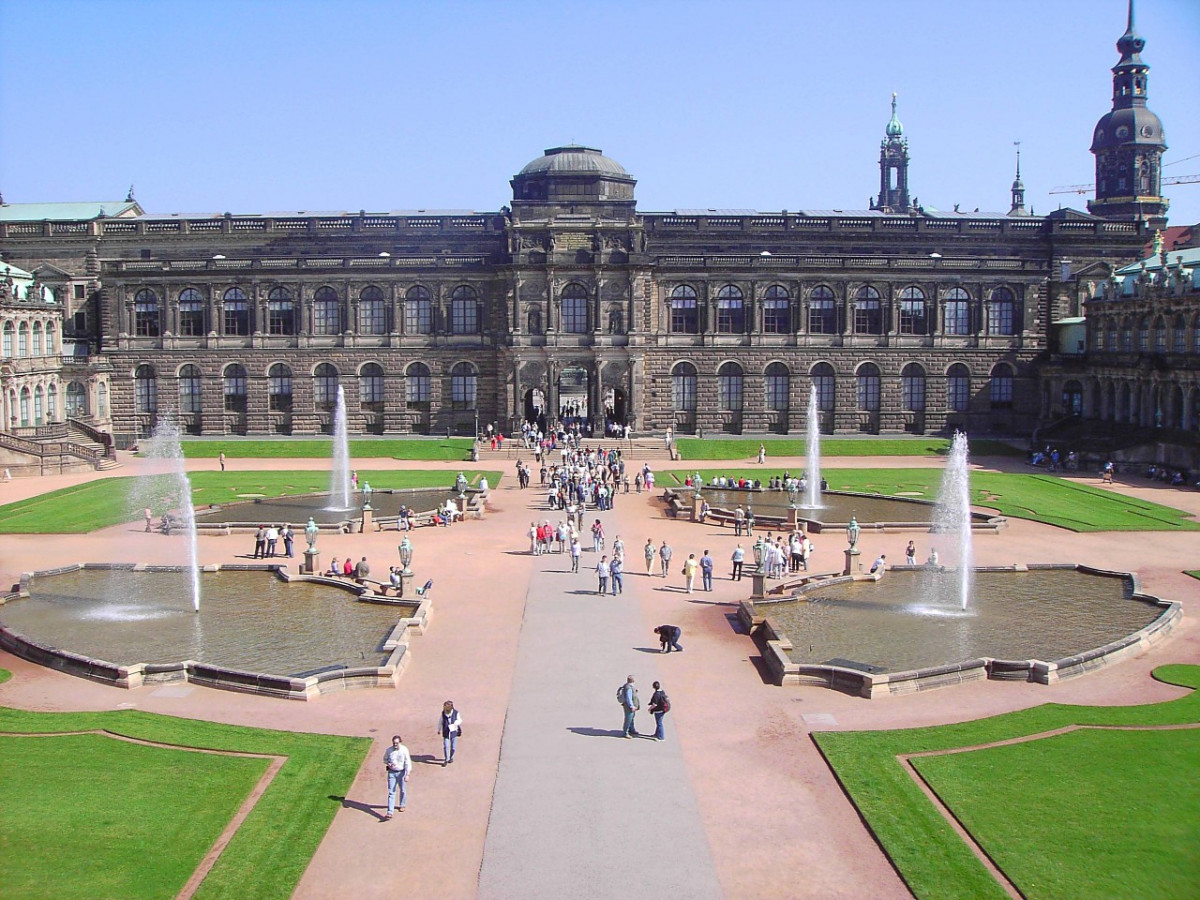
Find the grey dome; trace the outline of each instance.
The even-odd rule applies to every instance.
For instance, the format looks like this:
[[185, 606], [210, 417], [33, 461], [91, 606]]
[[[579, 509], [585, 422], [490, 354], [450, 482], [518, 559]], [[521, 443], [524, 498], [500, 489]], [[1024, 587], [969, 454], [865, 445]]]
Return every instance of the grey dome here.
[[595, 174], [629, 179], [629, 173], [616, 161], [603, 155], [601, 150], [577, 145], [569, 145], [545, 150], [544, 155], [531, 161], [520, 171], [519, 176], [540, 175]]
[[1165, 137], [1160, 119], [1155, 113], [1142, 106], [1135, 106], [1116, 109], [1102, 117], [1095, 128], [1091, 151], [1095, 152], [1102, 149], [1136, 144], [1155, 146], [1165, 146]]

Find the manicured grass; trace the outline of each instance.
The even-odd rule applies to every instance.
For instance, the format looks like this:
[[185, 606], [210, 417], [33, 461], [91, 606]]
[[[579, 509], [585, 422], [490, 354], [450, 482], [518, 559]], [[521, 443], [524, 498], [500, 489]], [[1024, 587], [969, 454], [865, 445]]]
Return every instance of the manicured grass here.
[[[331, 456], [332, 439], [289, 439], [266, 440], [184, 440], [181, 445], [186, 458], [217, 458], [222, 451], [230, 461], [240, 458], [318, 458]], [[382, 439], [371, 440], [349, 440], [351, 459], [382, 458], [425, 460], [468, 460], [472, 443], [470, 438], [438, 439], [434, 438]]]
[[[675, 443], [683, 460], [756, 460], [760, 444], [766, 448], [767, 458], [806, 456], [805, 439], [744, 440], [740, 439], [701, 440], [694, 438], [678, 438]], [[946, 456], [951, 442], [945, 438], [923, 437], [906, 439], [886, 438], [822, 438], [821, 453], [823, 457], [846, 456]], [[1023, 456], [1024, 452], [1004, 442], [987, 440], [972, 441], [971, 451], [974, 456]]]
[[[996, 510], [1004, 516], [1034, 520], [1079, 532], [1108, 531], [1179, 531], [1200, 530], [1200, 524], [1185, 512], [1134, 498], [1112, 491], [1046, 474], [973, 472], [971, 476], [972, 504]], [[930, 500], [936, 499], [943, 473], [936, 469], [823, 469], [822, 474], [831, 489]], [[783, 470], [757, 467], [751, 470], [721, 470], [720, 474], [757, 479], [765, 483], [771, 476], [783, 475]], [[665, 472], [664, 485], [679, 483], [690, 473], [685, 470]]]
[[0, 708], [0, 733], [58, 735], [65, 732], [102, 731], [168, 746], [147, 748], [101, 736], [5, 738], [0, 746], [0, 871], [4, 871], [4, 897], [173, 897], [265, 767], [265, 760], [195, 754], [174, 748], [189, 747], [286, 757], [286, 762], [240, 827], [196, 893], [196, 898], [287, 898], [293, 892], [364, 759], [371, 743], [364, 739], [243, 728], [129, 711], [90, 713], [38, 713]]
[[[63, 489], [0, 507], [0, 533], [82, 533], [140, 518], [138, 511], [131, 509], [131, 496], [137, 480], [132, 477], [102, 479]], [[241, 495], [272, 497], [325, 492], [329, 490], [329, 473], [324, 471], [206, 471], [189, 473], [194, 505], [226, 504], [244, 499]], [[373, 489], [449, 487], [455, 475], [442, 471], [372, 471], [359, 469], [359, 485], [369, 482]], [[481, 476], [487, 477], [491, 487], [499, 484], [501, 472], [463, 471], [470, 484], [475, 485]]]
[[[1194, 739], [1160, 742], [1154, 759], [1141, 759], [1138, 749], [1149, 749], [1142, 732], [1113, 732], [1104, 753], [1069, 752], [1086, 748], [1067, 741], [1063, 750], [1036, 739], [1026, 751], [988, 766], [997, 756], [977, 757], [982, 763], [962, 760], [958, 776], [951, 774], [955, 763], [933, 764], [947, 780], [962, 784], [972, 778], [978, 783], [950, 801], [964, 800], [963, 816], [979, 823], [981, 834], [972, 834], [1031, 898], [1069, 896], [1194, 897], [1197, 871], [1197, 793], [1193, 774], [1200, 765], [1200, 745]], [[1043, 733], [1073, 725], [1152, 727], [1200, 722], [1200, 693], [1194, 691], [1176, 701], [1132, 707], [1090, 707], [1049, 704], [976, 721], [940, 727], [878, 732], [833, 732], [813, 734], [814, 740], [870, 828], [910, 888], [919, 898], [1005, 898], [1006, 894], [905, 771], [899, 755], [950, 750]], [[1153, 836], [1169, 846], [1157, 857], [1126, 865], [1140, 844], [1139, 823], [1155, 821]], [[1192, 688], [1200, 687], [1200, 666], [1162, 666], [1153, 673], [1159, 680]], [[1068, 807], [1075, 803], [1103, 807], [1103, 815], [1075, 819]], [[1020, 789], [1032, 796], [1017, 803], [1011, 777], [1022, 766]], [[1105, 889], [1089, 889], [1088, 884], [1128, 885], [1115, 894]], [[1146, 774], [1156, 764], [1179, 765], [1166, 773]], [[975, 814], [982, 804], [994, 808], [985, 823]], [[1084, 878], [1066, 889], [1056, 889], [1059, 879]], [[1021, 829], [1030, 833], [1014, 846], [1010, 837]], [[930, 769], [930, 757], [917, 764]], [[1030, 808], [1043, 812], [1027, 819]], [[1051, 881], [1046, 871], [1061, 870]]]
[[[1200, 890], [1200, 841], [1196, 841], [1200, 812], [1200, 781], [1192, 776], [1200, 762], [1200, 729], [1131, 731], [1081, 730], [1021, 743], [912, 760], [914, 765], [944, 803], [1025, 897], [1191, 898]], [[1093, 760], [1092, 768], [1080, 773], [1080, 761]]]

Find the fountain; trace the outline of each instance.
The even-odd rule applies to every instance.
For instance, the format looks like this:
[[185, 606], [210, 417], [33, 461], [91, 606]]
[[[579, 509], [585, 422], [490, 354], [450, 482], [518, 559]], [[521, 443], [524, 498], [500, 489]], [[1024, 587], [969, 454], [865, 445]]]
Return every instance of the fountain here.
[[810, 386], [810, 392], [807, 410], [806, 435], [806, 460], [807, 466], [806, 475], [807, 481], [803, 508], [814, 509], [821, 508], [820, 438], [820, 426], [816, 384]]
[[331, 474], [329, 503], [328, 510], [347, 510], [351, 508], [351, 474], [344, 389], [339, 383], [337, 390], [333, 424], [333, 464]]
[[185, 472], [178, 420], [174, 414], [167, 413], [160, 418], [150, 438], [142, 443], [142, 451], [146, 460], [144, 471], [136, 480], [130, 501], [133, 510], [161, 511], [164, 528], [168, 535], [177, 528], [183, 535], [185, 542], [186, 571], [190, 572], [190, 596], [194, 611], [199, 613], [201, 592], [196, 533], [196, 522], [190, 481]]
[[955, 578], [932, 577], [924, 579], [921, 597], [936, 607], [951, 607], [966, 612], [971, 595], [974, 567], [968, 440], [964, 432], [958, 431], [954, 435], [934, 510], [932, 533], [946, 536], [947, 550], [945, 557], [938, 556], [943, 568], [954, 572]]

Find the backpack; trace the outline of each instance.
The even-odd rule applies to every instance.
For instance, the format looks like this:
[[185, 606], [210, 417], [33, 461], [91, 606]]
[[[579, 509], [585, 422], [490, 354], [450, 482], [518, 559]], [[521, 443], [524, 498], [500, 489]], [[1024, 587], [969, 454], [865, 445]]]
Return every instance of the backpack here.
[[616, 698], [619, 705], [625, 706], [626, 700], [626, 689], [629, 683], [624, 683], [617, 689]]
[[665, 713], [669, 712], [671, 708], [671, 704], [668, 696], [663, 692], [660, 709], [661, 712]]

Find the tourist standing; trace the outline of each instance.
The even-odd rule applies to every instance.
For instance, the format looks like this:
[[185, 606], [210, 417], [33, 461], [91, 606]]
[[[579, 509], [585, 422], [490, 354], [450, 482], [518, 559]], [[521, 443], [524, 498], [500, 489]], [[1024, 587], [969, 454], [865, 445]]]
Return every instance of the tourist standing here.
[[649, 576], [652, 574], [653, 565], [656, 554], [656, 549], [652, 540], [648, 538], [644, 550], [646, 569], [646, 575]]
[[735, 536], [742, 536], [745, 524], [746, 515], [745, 511], [740, 504], [736, 509], [734, 514]]
[[152, 532], [153, 526], [153, 511], [148, 507], [144, 509], [145, 532], [148, 533]]
[[667, 578], [673, 552], [665, 537], [658, 551], [660, 560], [661, 570], [661, 577]]
[[266, 556], [273, 559], [276, 555], [279, 537], [279, 531], [277, 527], [273, 525], [266, 529]]
[[294, 554], [294, 533], [289, 524], [284, 524], [281, 530], [280, 535], [284, 543], [285, 555], [288, 558], [293, 558]]
[[618, 689], [617, 695], [618, 701], [622, 707], [624, 715], [622, 733], [624, 738], [631, 739], [639, 735], [635, 728], [635, 715], [640, 706], [640, 700], [636, 689], [634, 676], [629, 675], [625, 684]]
[[757, 463], [761, 465], [761, 464], [765, 464], [765, 453], [766, 455], [765, 445], [760, 443], [757, 458]]
[[219, 454], [219, 461], [220, 469], [223, 473], [226, 469], [226, 455], [223, 450]]
[[695, 575], [699, 565], [694, 553], [691, 553], [683, 565], [682, 574], [684, 575], [686, 592], [689, 594], [693, 593]]
[[653, 740], [664, 741], [663, 720], [664, 714], [670, 711], [670, 700], [662, 689], [660, 682], [654, 680], [653, 685], [654, 690], [647, 709], [654, 715], [656, 725]]
[[611, 569], [607, 555], [603, 555], [597, 564], [595, 569], [598, 579], [598, 585], [597, 594], [602, 595], [606, 594], [608, 589], [608, 581], [611, 573]]
[[460, 713], [455, 707], [453, 701], [448, 700], [444, 702], [438, 723], [438, 732], [442, 735], [444, 752], [443, 767], [454, 761], [457, 741], [462, 732], [462, 718]]
[[266, 535], [267, 531], [265, 525], [260, 525], [255, 534], [255, 543], [254, 558], [261, 558], [265, 556], [266, 542]]
[[714, 560], [706, 548], [699, 562], [701, 571], [703, 590], [711, 592], [713, 589], [713, 574]]
[[745, 551], [739, 543], [731, 555], [732, 569], [731, 580], [740, 581], [742, 577]]
[[905, 553], [907, 565], [912, 566], [916, 565], [916, 550], [914, 541], [910, 540], [907, 545]]
[[396, 792], [399, 791], [399, 811], [404, 812], [406, 807], [407, 783], [412, 765], [411, 756], [400, 735], [393, 735], [392, 744], [385, 752], [384, 757], [388, 787], [386, 819], [392, 819], [395, 807]]
[[570, 541], [570, 552], [572, 568], [571, 570], [574, 574], [579, 572], [581, 553], [581, 545], [577, 534], [572, 534]]
[[620, 557], [614, 556], [610, 563], [611, 592], [613, 596], [623, 593], [623, 582], [622, 578], [623, 572], [623, 562]]
[[593, 552], [600, 552], [604, 547], [604, 530], [600, 519], [596, 518], [591, 528], [593, 542]]

